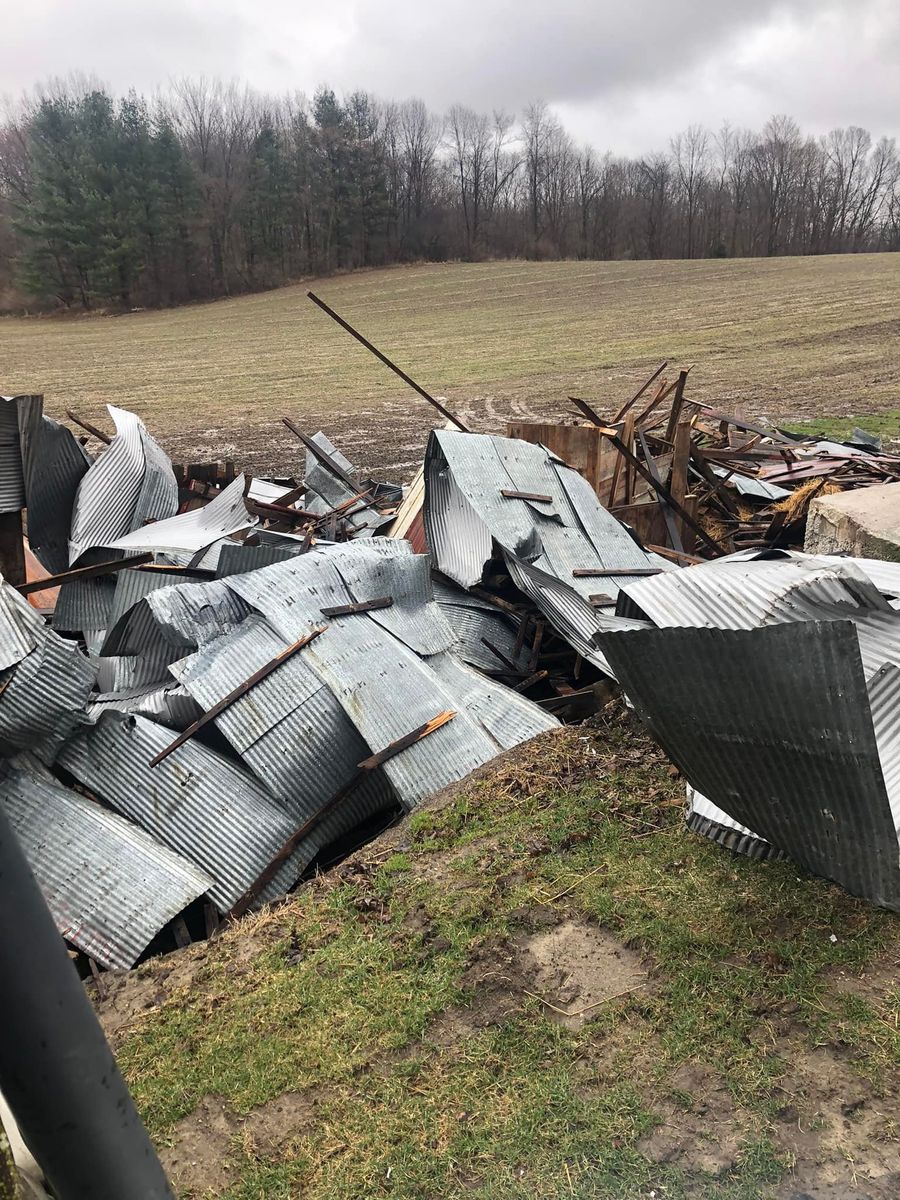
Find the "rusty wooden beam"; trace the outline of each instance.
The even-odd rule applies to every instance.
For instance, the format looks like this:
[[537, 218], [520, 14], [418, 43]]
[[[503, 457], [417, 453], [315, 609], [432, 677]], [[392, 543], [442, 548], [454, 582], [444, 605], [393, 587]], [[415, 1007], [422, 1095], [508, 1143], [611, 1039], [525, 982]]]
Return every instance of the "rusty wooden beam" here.
[[[16, 590], [23, 596], [47, 590], [69, 582], [85, 580], [100, 577], [126, 569], [141, 566], [152, 562], [154, 556], [152, 552], [144, 552], [130, 557], [113, 560], [70, 570], [18, 585]], [[165, 570], [172, 570], [167, 566]]]

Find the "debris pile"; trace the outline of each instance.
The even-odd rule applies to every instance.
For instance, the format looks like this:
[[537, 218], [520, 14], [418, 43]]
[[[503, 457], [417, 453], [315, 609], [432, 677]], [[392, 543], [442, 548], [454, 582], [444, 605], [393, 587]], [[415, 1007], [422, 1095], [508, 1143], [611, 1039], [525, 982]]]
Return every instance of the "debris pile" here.
[[900, 462], [858, 432], [852, 445], [801, 439], [690, 402], [685, 395], [687, 371], [666, 384], [662, 368], [607, 422], [585, 400], [574, 401], [590, 424], [511, 424], [508, 437], [468, 432], [446, 407], [375, 351], [448, 420], [429, 439], [422, 471], [408, 489], [363, 477], [321, 431], [310, 438], [286, 418], [306, 452], [301, 478], [251, 479], [229, 463], [174, 466], [137, 416], [110, 406], [113, 436], [69, 414], [102, 448], [94, 459], [70, 430], [44, 416], [39, 395], [0, 400], [0, 796], [64, 937], [96, 967], [127, 968], [154, 949], [184, 943], [288, 892], [331, 848], [348, 846], [499, 754], [558, 724], [594, 711], [618, 684], [688, 781], [688, 824], [726, 847], [759, 857], [785, 855], [879, 904], [900, 910], [900, 729], [900, 565], [799, 553], [809, 503], [820, 488], [843, 489], [900, 479]]

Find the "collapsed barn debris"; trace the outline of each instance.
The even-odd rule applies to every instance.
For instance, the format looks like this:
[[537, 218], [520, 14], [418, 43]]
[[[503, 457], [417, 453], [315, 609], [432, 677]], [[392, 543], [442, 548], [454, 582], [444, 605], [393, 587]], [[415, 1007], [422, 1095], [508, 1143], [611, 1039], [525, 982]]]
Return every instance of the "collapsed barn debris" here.
[[661, 368], [607, 420], [586, 400], [574, 401], [587, 423], [511, 424], [506, 437], [472, 432], [377, 350], [376, 354], [448, 419], [429, 439], [422, 471], [408, 488], [365, 477], [321, 431], [309, 437], [287, 417], [304, 459], [301, 478], [251, 479], [230, 463], [174, 466], [137, 416], [111, 406], [112, 436], [69, 414], [101, 447], [95, 459], [73, 432], [44, 416], [39, 395], [0, 401], [0, 692], [0, 797], [64, 937], [96, 965], [129, 968], [153, 947], [213, 933], [220, 923], [289, 892], [329, 847], [345, 845], [563, 718], [591, 713], [615, 680], [688, 781], [688, 826], [728, 848], [759, 858], [785, 856], [879, 904], [900, 910], [900, 742], [894, 715], [900, 687], [900, 565], [799, 552], [807, 513], [816, 494], [900, 479], [900, 460], [858, 432], [851, 444], [797, 438], [690, 402], [685, 371], [668, 383]]

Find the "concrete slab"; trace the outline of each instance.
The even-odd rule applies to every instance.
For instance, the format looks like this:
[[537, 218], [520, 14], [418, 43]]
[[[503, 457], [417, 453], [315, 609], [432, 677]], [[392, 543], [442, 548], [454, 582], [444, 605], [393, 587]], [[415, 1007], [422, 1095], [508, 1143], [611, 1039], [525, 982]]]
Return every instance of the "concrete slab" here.
[[819, 554], [848, 553], [854, 556], [900, 562], [900, 483], [873, 486], [814, 499], [810, 507], [807, 524], [804, 549], [810, 553]]

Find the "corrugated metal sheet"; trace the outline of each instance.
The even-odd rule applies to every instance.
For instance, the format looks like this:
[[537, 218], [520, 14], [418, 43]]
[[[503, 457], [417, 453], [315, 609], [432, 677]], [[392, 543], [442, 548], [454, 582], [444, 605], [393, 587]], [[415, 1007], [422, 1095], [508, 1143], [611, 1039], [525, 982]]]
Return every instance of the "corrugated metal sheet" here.
[[[299, 827], [354, 778], [358, 763], [369, 755], [369, 748], [337, 700], [305, 661], [301, 650], [216, 718], [216, 725], [260, 781], [276, 797]], [[284, 649], [288, 643], [259, 615], [252, 615], [236, 630], [204, 646], [199, 652], [173, 666], [173, 673], [206, 711]], [[367, 793], [380, 810], [397, 802], [381, 771]]]
[[887, 662], [900, 665], [900, 617], [853, 559], [816, 559], [792, 557], [762, 560], [737, 559], [719, 560], [623, 585], [627, 597], [659, 627], [759, 628], [768, 625], [795, 621], [852, 619], [856, 627], [867, 678]]
[[805, 621], [751, 630], [667, 629], [604, 636], [601, 644], [632, 704], [691, 784], [736, 821], [777, 847], [811, 872], [836, 880], [849, 891], [900, 912], [900, 872], [897, 835], [882, 770], [856, 632], [850, 621]]
[[96, 657], [96, 664], [98, 669], [97, 690], [101, 693], [116, 693], [131, 689], [172, 683], [168, 666], [183, 656], [186, 648], [159, 641], [137, 655], [106, 657]]
[[891, 809], [894, 824], [900, 838], [900, 668], [894, 665], [886, 665], [869, 680], [868, 687], [869, 701], [883, 775]]
[[32, 651], [44, 635], [46, 624], [39, 614], [20, 596], [16, 589], [0, 580], [0, 671], [19, 662]]
[[789, 490], [761, 479], [744, 475], [710, 463], [711, 471], [720, 478], [726, 479], [729, 485], [735, 488], [739, 495], [769, 501], [777, 501], [786, 498], [792, 494]]
[[91, 723], [96, 722], [104, 712], [113, 709], [126, 713], [138, 714], [159, 722], [172, 729], [183, 730], [201, 715], [201, 710], [185, 689], [170, 680], [168, 683], [145, 685], [124, 689], [117, 692], [100, 693], [92, 697], [85, 714], [85, 720]]
[[257, 519], [248, 513], [244, 499], [246, 480], [242, 474], [205, 506], [137, 529], [104, 544], [112, 548], [134, 551], [150, 549], [198, 552], [220, 539], [249, 528], [257, 523]]
[[157, 932], [212, 885], [211, 877], [184, 858], [167, 849], [135, 824], [68, 789], [25, 771], [9, 769], [0, 781], [0, 802], [10, 820], [62, 936], [107, 968], [130, 969]]
[[237, 543], [223, 544], [216, 569], [216, 576], [220, 578], [231, 575], [245, 573], [286, 560], [302, 552], [302, 541], [300, 544], [268, 545], [269, 544], [249, 545]]
[[510, 661], [522, 669], [527, 669], [529, 647], [517, 652], [517, 632], [510, 618], [504, 613], [459, 588], [434, 579], [433, 588], [435, 599], [457, 638], [455, 653], [466, 662], [489, 674], [503, 673], [504, 665], [493, 652], [484, 645], [482, 639], [486, 639]]
[[[154, 768], [147, 766], [151, 758], [173, 741], [173, 732], [143, 717], [106, 712], [97, 723], [68, 742], [59, 757], [59, 764], [90, 790], [176, 852], [190, 859], [215, 879], [208, 893], [221, 912], [227, 911], [260, 874], [294, 830], [296, 824], [244, 769], [192, 739]], [[284, 893], [296, 882], [303, 865], [296, 853], [281, 869], [259, 900], [260, 905]]]
[[177, 572], [126, 570], [117, 573], [115, 577], [115, 590], [109, 615], [107, 636], [100, 653], [104, 656], [138, 654], [146, 651], [163, 640], [157, 621], [150, 607], [139, 602], [153, 592], [184, 583], [184, 577]]
[[52, 762], [59, 748], [79, 722], [96, 676], [96, 668], [74, 643], [65, 641], [47, 629], [38, 639], [35, 649], [8, 672], [5, 689], [0, 694], [0, 753], [10, 755], [22, 750], [31, 750], [46, 762]]
[[114, 406], [107, 406], [116, 428], [116, 435], [109, 446], [91, 466], [80, 482], [75, 498], [69, 549], [70, 564], [75, 564], [88, 549], [99, 547], [110, 547], [120, 537], [150, 521], [158, 521], [172, 516], [177, 509], [178, 491], [170, 460], [150, 435], [138, 417]]
[[47, 571], [57, 573], [66, 570], [69, 564], [69, 539], [74, 503], [79, 484], [93, 461], [70, 430], [42, 414], [42, 397], [20, 397], [17, 401], [26, 501], [29, 545]]
[[689, 829], [736, 853], [758, 860], [781, 859], [785, 857], [783, 853], [739, 823], [688, 784], [686, 822]]
[[[584, 656], [605, 670], [605, 658], [597, 652], [596, 637], [601, 631], [623, 627], [618, 619], [593, 607], [588, 598], [599, 590], [615, 597], [628, 576], [575, 577], [574, 570], [642, 569], [660, 566], [660, 561], [642, 550], [619, 521], [603, 508], [587, 481], [540, 446], [513, 439], [435, 430], [430, 437], [426, 457], [425, 529], [436, 567], [465, 588], [480, 582], [493, 542], [498, 543], [515, 584], [531, 598], [555, 628]], [[550, 502], [503, 498], [503, 488], [549, 496]], [[669, 563], [660, 569], [674, 571]]]
[[[53, 627], [62, 632], [81, 633], [87, 630], [101, 630], [107, 628], [114, 600], [116, 584], [114, 575], [92, 579], [69, 581], [61, 585], [52, 619]], [[109, 559], [109, 551], [93, 550], [82, 556], [81, 566]]]
[[17, 398], [0, 397], [0, 513], [19, 511], [25, 506], [25, 492], [22, 456], [20, 442]]

